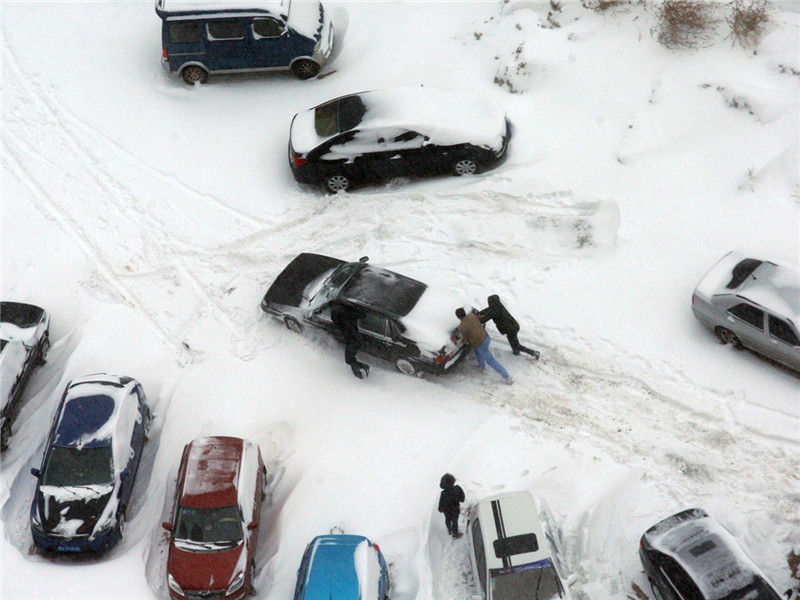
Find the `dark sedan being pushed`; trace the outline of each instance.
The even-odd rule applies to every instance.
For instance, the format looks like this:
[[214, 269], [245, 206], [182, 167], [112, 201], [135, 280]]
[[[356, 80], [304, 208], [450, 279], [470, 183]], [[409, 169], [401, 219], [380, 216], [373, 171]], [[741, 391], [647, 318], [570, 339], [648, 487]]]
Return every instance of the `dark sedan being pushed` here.
[[474, 93], [437, 90], [425, 88], [400, 88], [400, 89], [371, 91], [340, 97], [295, 115], [290, 128], [289, 162], [297, 182], [319, 185], [328, 193], [345, 191], [363, 183], [385, 181], [398, 176], [423, 176], [451, 173], [458, 176], [477, 173], [495, 166], [505, 157], [511, 133], [511, 127], [502, 109], [483, 96]]
[[262, 300], [261, 307], [265, 312], [282, 320], [290, 330], [298, 332], [307, 324], [323, 329], [342, 340], [342, 333], [331, 319], [331, 306], [338, 302], [359, 309], [366, 315], [358, 322], [363, 338], [362, 351], [393, 362], [398, 370], [407, 374], [422, 372], [445, 373], [463, 358], [470, 348], [466, 344], [449, 340], [458, 325], [453, 310], [459, 303], [415, 280], [368, 264], [366, 256], [358, 262], [348, 262], [318, 254], [304, 253], [296, 257], [279, 275]]

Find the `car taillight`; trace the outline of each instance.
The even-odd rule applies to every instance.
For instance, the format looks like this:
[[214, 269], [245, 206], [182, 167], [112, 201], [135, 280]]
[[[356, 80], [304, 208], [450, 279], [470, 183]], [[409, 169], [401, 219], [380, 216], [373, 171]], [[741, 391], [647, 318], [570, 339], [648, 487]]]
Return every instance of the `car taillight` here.
[[168, 59], [168, 53], [166, 47], [163, 47], [162, 50], [162, 59], [165, 61], [169, 60]]
[[440, 353], [436, 358], [436, 362], [439, 364], [444, 364], [448, 361], [450, 360], [451, 356], [450, 354]]
[[696, 300], [696, 298], [695, 294], [692, 294], [691, 300], [692, 304], [694, 304]]
[[379, 547], [376, 543], [372, 543], [372, 545], [378, 552], [382, 552], [381, 551]]
[[307, 163], [307, 158], [301, 157], [297, 155], [293, 152], [290, 152], [290, 158], [293, 166], [298, 167], [303, 165]]

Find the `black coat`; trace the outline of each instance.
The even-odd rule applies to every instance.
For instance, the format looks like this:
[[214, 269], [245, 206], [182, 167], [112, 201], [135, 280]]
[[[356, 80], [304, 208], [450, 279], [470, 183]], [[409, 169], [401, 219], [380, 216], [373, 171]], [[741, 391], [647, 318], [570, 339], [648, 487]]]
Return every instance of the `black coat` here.
[[336, 302], [331, 308], [331, 319], [333, 323], [339, 327], [343, 334], [345, 342], [355, 342], [361, 340], [361, 336], [358, 326], [358, 320], [366, 316], [365, 312], [355, 307]]
[[488, 307], [480, 311], [482, 322], [493, 321], [498, 331], [503, 335], [516, 334], [520, 331], [520, 327], [518, 323], [501, 302], [497, 295], [492, 295], [488, 297]]
[[440, 494], [438, 509], [439, 512], [446, 513], [455, 513], [460, 511], [460, 503], [466, 499], [462, 489], [458, 484], [451, 487], [444, 488]]

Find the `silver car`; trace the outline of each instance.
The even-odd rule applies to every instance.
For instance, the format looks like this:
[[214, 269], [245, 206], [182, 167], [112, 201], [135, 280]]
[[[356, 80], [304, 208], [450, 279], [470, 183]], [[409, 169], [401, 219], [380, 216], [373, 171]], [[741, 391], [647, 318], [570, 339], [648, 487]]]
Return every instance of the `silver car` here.
[[692, 309], [696, 318], [714, 332], [723, 344], [731, 343], [736, 349], [745, 347], [800, 373], [800, 273], [796, 268], [770, 261], [746, 257], [737, 252], [730, 252], [721, 259], [704, 277], [697, 286], [692, 297]]

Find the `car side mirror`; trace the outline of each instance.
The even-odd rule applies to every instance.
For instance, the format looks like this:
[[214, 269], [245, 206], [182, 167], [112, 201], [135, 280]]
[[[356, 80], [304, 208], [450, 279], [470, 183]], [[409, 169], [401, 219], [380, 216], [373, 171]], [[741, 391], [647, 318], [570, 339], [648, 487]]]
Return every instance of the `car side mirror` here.
[[256, 529], [259, 525], [259, 523], [257, 520], [253, 520], [255, 521], [252, 521], [248, 524], [247, 529], [250, 530]]
[[120, 480], [122, 481], [126, 479], [129, 475], [130, 473], [128, 469], [126, 467], [120, 474]]
[[369, 259], [368, 256], [364, 256], [359, 259], [360, 264], [361, 263], [365, 263], [368, 262]]
[[161, 527], [167, 531], [171, 532], [173, 529], [172, 524], [169, 522], [162, 522]]
[[41, 475], [41, 473], [39, 469], [35, 468], [31, 468], [31, 473], [34, 477], [39, 478]]

